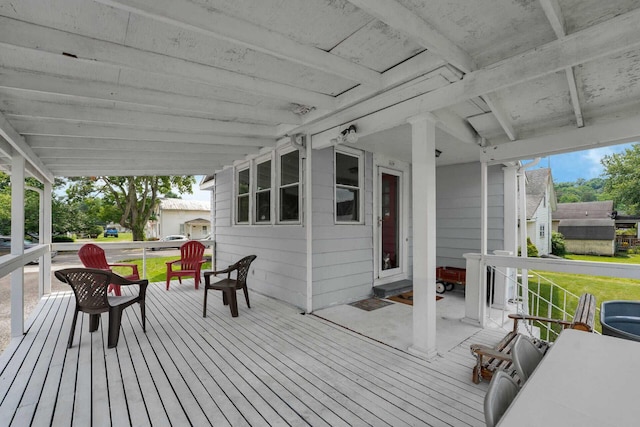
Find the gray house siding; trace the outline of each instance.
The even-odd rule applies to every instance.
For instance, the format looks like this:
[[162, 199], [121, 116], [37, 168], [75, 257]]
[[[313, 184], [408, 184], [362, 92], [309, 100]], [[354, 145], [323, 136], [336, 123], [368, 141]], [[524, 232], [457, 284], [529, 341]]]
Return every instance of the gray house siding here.
[[364, 153], [364, 224], [336, 224], [334, 217], [334, 148], [328, 148], [313, 152], [313, 275], [313, 308], [317, 309], [328, 306], [348, 302], [369, 296], [371, 292], [373, 279], [373, 258], [372, 200], [373, 158], [372, 153]]
[[221, 269], [247, 255], [254, 254], [258, 256], [252, 265], [248, 281], [249, 287], [255, 291], [287, 302], [299, 307], [304, 307], [306, 302], [306, 230], [300, 225], [276, 225], [232, 226], [233, 182], [234, 173], [232, 168], [220, 172], [216, 175], [215, 206], [216, 211], [215, 220], [216, 249], [217, 267]]
[[[465, 267], [464, 253], [480, 251], [481, 243], [481, 196], [480, 163], [470, 163], [451, 166], [438, 167], [436, 174], [437, 190], [437, 241], [437, 262], [439, 266]], [[504, 175], [501, 166], [491, 166], [488, 170], [488, 252], [503, 248], [504, 206]]]

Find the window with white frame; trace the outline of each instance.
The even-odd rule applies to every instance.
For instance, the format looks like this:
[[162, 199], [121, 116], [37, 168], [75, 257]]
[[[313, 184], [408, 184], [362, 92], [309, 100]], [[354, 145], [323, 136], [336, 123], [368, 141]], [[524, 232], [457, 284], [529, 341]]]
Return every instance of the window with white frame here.
[[248, 224], [250, 220], [249, 218], [250, 206], [250, 169], [248, 166], [237, 170], [236, 180], [237, 184], [236, 189], [236, 223], [241, 224]]
[[272, 176], [272, 163], [270, 159], [256, 164], [256, 177], [255, 200], [255, 223], [271, 223], [271, 198]]
[[276, 157], [272, 154], [248, 162], [236, 168], [235, 217], [235, 224], [243, 225], [252, 224], [271, 224], [275, 222], [284, 224], [299, 223], [300, 219], [300, 195], [301, 181], [300, 174], [301, 166], [300, 154], [297, 149], [290, 147], [276, 150]]
[[363, 169], [362, 164], [362, 154], [349, 153], [341, 151], [335, 151], [335, 214], [336, 222], [360, 222], [361, 218]]
[[545, 236], [545, 225], [543, 224], [541, 224], [539, 228], [539, 236], [540, 238], [544, 238]]
[[298, 150], [293, 150], [279, 155], [279, 180], [278, 184], [279, 192], [279, 222], [297, 222], [300, 218], [300, 156]]

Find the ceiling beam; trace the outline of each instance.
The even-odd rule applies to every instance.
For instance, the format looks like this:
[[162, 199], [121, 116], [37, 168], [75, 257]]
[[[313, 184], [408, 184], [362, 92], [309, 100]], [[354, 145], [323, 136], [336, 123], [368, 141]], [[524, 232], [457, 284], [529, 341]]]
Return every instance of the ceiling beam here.
[[108, 125], [118, 125], [139, 126], [176, 131], [184, 130], [186, 132], [206, 132], [219, 135], [242, 136], [276, 137], [275, 127], [271, 126], [179, 116], [173, 116], [169, 114], [161, 114], [74, 104], [68, 102], [64, 103], [54, 103], [20, 99], [5, 99], [0, 105], [7, 118], [11, 121], [15, 119], [59, 119], [77, 122], [87, 122]]
[[[407, 116], [430, 112], [447, 107], [490, 93], [563, 70], [568, 67], [627, 51], [640, 47], [640, 28], [637, 24], [640, 20], [640, 8], [567, 36], [563, 39], [554, 41], [465, 75], [463, 80], [446, 85], [402, 102], [388, 103], [385, 107], [381, 101], [367, 112], [362, 108], [352, 120], [387, 108], [391, 110], [406, 111]], [[323, 118], [296, 128], [292, 132], [316, 134], [346, 123], [345, 117], [341, 114]]]
[[[562, 14], [561, 8], [557, 0], [540, 0], [540, 3], [546, 16], [558, 39], [561, 39], [566, 36], [566, 28], [564, 18]], [[572, 67], [567, 67], [565, 70], [570, 96], [576, 119], [576, 125], [580, 128], [584, 126], [584, 121], [577, 88], [574, 71]]]
[[584, 150], [610, 145], [637, 141], [640, 136], [640, 121], [634, 116], [628, 118], [593, 124], [582, 128], [568, 128], [563, 132], [558, 132], [551, 135], [544, 135], [521, 139], [517, 141], [483, 148], [482, 160], [493, 163], [530, 158], [539, 157], [571, 151]]
[[456, 67], [466, 73], [474, 70], [476, 66], [470, 55], [444, 36], [431, 25], [416, 14], [395, 0], [348, 0], [349, 2], [413, 40], [449, 62]]
[[13, 119], [12, 123], [19, 129], [22, 135], [36, 135], [93, 138], [102, 138], [134, 140], [161, 141], [179, 143], [193, 143], [217, 145], [232, 145], [258, 147], [274, 146], [277, 138], [258, 138], [223, 136], [206, 133], [188, 133], [162, 130], [92, 124], [84, 122], [75, 123], [50, 120], [26, 120], [22, 119]]
[[511, 122], [507, 114], [499, 103], [494, 95], [490, 94], [487, 94], [481, 97], [489, 107], [491, 111], [509, 139], [514, 142], [517, 138], [517, 134], [511, 123]]
[[211, 173], [216, 170], [222, 169], [224, 165], [211, 162], [206, 168], [202, 165], [196, 169], [193, 165], [185, 165], [175, 166], [171, 169], [166, 169], [160, 173], [157, 168], [143, 166], [139, 166], [133, 170], [128, 168], [113, 169], [106, 165], [96, 166], [89, 168], [78, 168], [78, 164], [74, 166], [56, 167], [52, 169], [56, 177], [108, 176], [131, 176], [134, 170], [136, 176], [183, 175], [206, 175]]
[[333, 109], [335, 101], [332, 96], [272, 81], [246, 75], [199, 63], [101, 40], [91, 38], [0, 16], [0, 36], [1, 44], [42, 53], [60, 55], [64, 52], [75, 56], [68, 59], [79, 63], [100, 64], [104, 66], [140, 70], [151, 73], [173, 76], [217, 86], [229, 87], [241, 91], [308, 105], [323, 109]]
[[[90, 165], [102, 162], [107, 163], [119, 162], [129, 159], [135, 159], [140, 166], [150, 162], [156, 165], [164, 163], [168, 159], [167, 152], [158, 150], [148, 151], [133, 149], [127, 150], [126, 152], [113, 150], [109, 151], [85, 149], [81, 150], [51, 149], [43, 149], [41, 150], [36, 150], [43, 162], [48, 163], [54, 162], [59, 165], [76, 163], [76, 166], [80, 160], [83, 165]], [[169, 159], [172, 162], [182, 164], [196, 162], [201, 162], [203, 159], [214, 158], [216, 162], [230, 163], [238, 159], [238, 155], [228, 154], [223, 154], [185, 153], [181, 153], [178, 160], [173, 157]]]
[[277, 124], [283, 123], [296, 124], [302, 123], [300, 117], [292, 112], [280, 110], [274, 108], [270, 109], [200, 97], [187, 96], [170, 92], [162, 92], [149, 89], [124, 85], [100, 82], [77, 78], [68, 78], [37, 73], [21, 72], [0, 67], [0, 88], [13, 89], [59, 95], [71, 98], [78, 98], [78, 101], [93, 99], [116, 102], [151, 108], [160, 113], [182, 111], [186, 116], [191, 112], [209, 115], [225, 120], [260, 121]]
[[293, 62], [360, 83], [379, 88], [381, 81], [380, 73], [312, 46], [303, 45], [279, 33], [221, 13], [193, 2], [170, 0], [94, 0], [104, 4], [181, 28], [208, 36], [224, 40], [289, 61]]
[[121, 151], [126, 152], [127, 150], [146, 151], [158, 151], [168, 153], [198, 153], [202, 155], [217, 154], [223, 154], [246, 155], [255, 152], [260, 147], [236, 145], [216, 145], [197, 143], [181, 143], [161, 141], [145, 141], [120, 139], [69, 137], [32, 135], [24, 137], [31, 148], [36, 152], [42, 149], [65, 150], [71, 151], [76, 150], [86, 150], [84, 149], [107, 151]]
[[52, 173], [36, 155], [28, 145], [22, 136], [14, 128], [1, 112], [0, 114], [0, 136], [12, 146], [15, 151], [25, 158], [26, 162], [32, 165], [43, 178], [52, 183], [54, 182], [54, 177]]

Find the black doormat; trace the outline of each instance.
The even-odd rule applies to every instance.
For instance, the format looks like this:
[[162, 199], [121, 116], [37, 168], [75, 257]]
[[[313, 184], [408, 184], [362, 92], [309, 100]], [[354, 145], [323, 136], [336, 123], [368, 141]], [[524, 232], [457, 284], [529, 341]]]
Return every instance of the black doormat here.
[[394, 303], [389, 301], [388, 301], [377, 298], [370, 298], [362, 300], [349, 304], [350, 305], [359, 308], [363, 310], [371, 311]]

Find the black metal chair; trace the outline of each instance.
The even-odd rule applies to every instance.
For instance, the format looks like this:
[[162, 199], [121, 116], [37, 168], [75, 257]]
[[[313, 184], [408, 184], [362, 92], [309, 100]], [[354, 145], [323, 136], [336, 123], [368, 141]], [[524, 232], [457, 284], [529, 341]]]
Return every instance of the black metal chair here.
[[[84, 268], [71, 268], [55, 271], [55, 276], [61, 281], [70, 285], [75, 293], [76, 305], [68, 343], [68, 349], [72, 346], [78, 313], [82, 311], [90, 315], [90, 332], [97, 330], [101, 313], [109, 312], [108, 348], [116, 347], [118, 342], [122, 315], [122, 311], [127, 307], [135, 303], [140, 305], [143, 332], [146, 331], [145, 302], [146, 288], [149, 280], [129, 280], [109, 271]], [[110, 284], [121, 286], [138, 285], [139, 291], [137, 295], [123, 296], [108, 296], [107, 291]]]
[[[237, 317], [238, 313], [236, 291], [241, 289], [244, 291], [246, 302], [249, 309], [250, 307], [247, 285], [246, 283], [250, 265], [256, 258], [256, 255], [251, 255], [241, 259], [241, 260], [225, 269], [218, 271], [210, 271], [204, 273], [205, 284], [203, 310], [203, 317], [206, 317], [207, 303], [207, 295], [209, 289], [220, 290], [223, 292], [223, 301], [224, 305], [229, 305], [232, 317]], [[227, 273], [227, 278], [214, 283], [210, 283], [210, 276]], [[232, 279], [230, 274], [236, 270], [236, 278]]]

